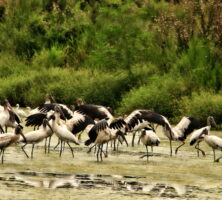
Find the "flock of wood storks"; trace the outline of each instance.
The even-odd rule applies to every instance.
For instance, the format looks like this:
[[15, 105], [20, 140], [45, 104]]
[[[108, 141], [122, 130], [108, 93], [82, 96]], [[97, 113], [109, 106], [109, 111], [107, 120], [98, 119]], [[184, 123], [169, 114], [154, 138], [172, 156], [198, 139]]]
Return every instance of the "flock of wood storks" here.
[[[60, 157], [62, 154], [66, 142], [74, 158], [74, 153], [70, 143], [79, 144], [79, 139], [82, 132], [88, 133], [88, 139], [83, 143], [90, 147], [88, 153], [94, 147], [98, 161], [103, 161], [103, 155], [107, 156], [108, 143], [112, 141], [115, 149], [117, 144], [125, 142], [128, 146], [128, 143], [125, 137], [130, 131], [133, 135], [132, 144], [133, 147], [136, 132], [140, 132], [139, 140], [146, 146], [146, 153], [141, 157], [149, 157], [148, 146], [159, 146], [160, 140], [156, 133], [156, 126], [162, 126], [164, 135], [169, 139], [170, 147], [170, 155], [172, 156], [173, 152], [172, 147], [172, 141], [179, 141], [181, 144], [174, 150], [177, 155], [179, 148], [183, 146], [188, 135], [191, 135], [190, 140], [190, 145], [194, 145], [199, 157], [199, 151], [205, 156], [205, 152], [199, 147], [199, 142], [204, 141], [212, 148], [214, 156], [214, 162], [218, 162], [222, 157], [216, 159], [215, 154], [216, 149], [222, 150], [222, 139], [216, 136], [208, 135], [212, 126], [216, 126], [213, 116], [207, 117], [207, 126], [201, 127], [199, 121], [193, 117], [183, 117], [176, 126], [172, 127], [166, 117], [151, 110], [135, 110], [127, 116], [121, 117], [114, 117], [110, 108], [103, 106], [91, 104], [85, 104], [80, 98], [76, 100], [76, 105], [71, 107], [62, 104], [56, 103], [51, 95], [47, 93], [45, 103], [32, 110], [29, 108], [28, 116], [24, 111], [20, 109], [18, 103], [14, 110], [6, 99], [0, 107], [0, 130], [2, 133], [0, 136], [0, 147], [2, 158], [2, 164], [4, 161], [4, 152], [7, 147], [14, 143], [19, 144], [23, 144], [22, 149], [27, 157], [30, 157], [25, 150], [26, 144], [32, 144], [31, 158], [33, 158], [34, 145], [45, 139], [45, 152], [49, 152], [51, 137], [54, 133], [58, 138], [58, 142], [57, 146], [60, 145]], [[21, 118], [25, 118], [25, 127], [33, 126], [35, 130], [23, 134], [23, 127], [21, 124]], [[15, 128], [13, 133], [7, 132], [7, 127]], [[104, 144], [107, 144], [104, 150]]]

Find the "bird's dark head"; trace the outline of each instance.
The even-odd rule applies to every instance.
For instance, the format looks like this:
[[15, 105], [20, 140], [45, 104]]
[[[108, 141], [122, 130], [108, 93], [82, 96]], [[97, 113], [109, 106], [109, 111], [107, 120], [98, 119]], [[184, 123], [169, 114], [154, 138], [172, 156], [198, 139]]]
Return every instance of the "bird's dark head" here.
[[141, 132], [141, 137], [144, 137], [146, 134], [146, 129], [142, 129]]
[[27, 142], [26, 138], [23, 133], [23, 127], [19, 124], [15, 129], [15, 134], [17, 135], [21, 135], [24, 139], [25, 144]]
[[54, 114], [53, 114], [48, 117], [48, 121], [53, 120], [53, 122], [56, 118]]
[[12, 109], [12, 108], [8, 100], [9, 99], [4, 99], [3, 103], [2, 104], [4, 107]]
[[[53, 133], [53, 130], [49, 122], [51, 120], [44, 119], [43, 122], [43, 126], [45, 129], [47, 125], [51, 130]], [[52, 114], [52, 116], [53, 116], [53, 115]]]
[[55, 106], [54, 111], [55, 109], [55, 113], [59, 114], [59, 116], [62, 116], [62, 119], [66, 120], [66, 118], [62, 110], [59, 106]]
[[113, 113], [113, 111], [111, 107], [107, 107], [107, 109], [112, 115]]
[[126, 142], [126, 143], [128, 147], [128, 143], [123, 132], [119, 130], [118, 130], [116, 134], [119, 136], [121, 136], [124, 141]]
[[23, 128], [24, 127], [19, 124], [15, 129], [15, 134], [18, 135], [16, 134], [21, 134], [23, 129]]
[[77, 98], [76, 103], [77, 107], [85, 104], [84, 103], [84, 102], [82, 98]]
[[47, 93], [45, 96], [45, 101], [49, 101], [51, 103], [56, 103], [56, 102], [53, 96], [51, 95], [53, 94]]
[[216, 123], [213, 116], [208, 116], [207, 121], [207, 125], [209, 125], [215, 127], [216, 127]]

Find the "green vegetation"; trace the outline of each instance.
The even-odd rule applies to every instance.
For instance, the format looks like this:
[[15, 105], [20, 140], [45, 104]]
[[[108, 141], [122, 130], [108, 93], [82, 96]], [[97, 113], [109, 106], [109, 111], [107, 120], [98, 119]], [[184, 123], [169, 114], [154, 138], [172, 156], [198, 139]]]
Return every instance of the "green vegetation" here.
[[174, 123], [183, 115], [193, 115], [205, 122], [208, 115], [213, 115], [218, 123], [222, 123], [222, 105], [221, 101], [222, 73], [222, 25], [221, 16], [222, 2], [214, 0], [202, 1], [196, 0], [192, 1], [186, 0], [169, 1], [147, 0], [80, 0], [76, 1], [66, 0], [10, 0], [0, 3], [0, 99], [8, 98], [12, 104], [17, 104], [35, 106], [42, 103], [46, 92], [51, 92], [59, 103], [74, 104], [76, 98], [81, 97], [88, 103], [100, 104], [112, 107], [116, 114], [127, 114], [136, 108], [152, 109], [170, 118]]

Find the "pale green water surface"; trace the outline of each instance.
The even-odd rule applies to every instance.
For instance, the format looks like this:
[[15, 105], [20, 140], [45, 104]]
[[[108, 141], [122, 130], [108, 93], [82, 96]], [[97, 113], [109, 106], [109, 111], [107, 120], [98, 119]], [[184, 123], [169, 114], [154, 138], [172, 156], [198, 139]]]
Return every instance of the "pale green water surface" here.
[[[50, 154], [44, 154], [44, 142], [39, 144], [34, 153], [34, 159], [27, 159], [19, 146], [12, 146], [7, 149], [5, 153], [5, 163], [0, 166], [0, 199], [86, 199], [113, 199], [117, 200], [134, 199], [221, 199], [222, 189], [222, 163], [213, 163], [213, 159], [212, 150], [203, 142], [200, 147], [206, 151], [206, 157], [197, 157], [194, 147], [190, 147], [188, 142], [183, 146], [177, 156], [169, 157], [169, 141], [163, 136], [161, 128], [157, 132], [161, 139], [160, 147], [154, 147], [154, 156], [149, 158], [151, 160], [147, 163], [146, 158], [142, 159], [138, 158], [144, 153], [145, 149], [142, 145], [133, 147], [120, 146], [120, 153], [115, 153], [110, 149], [108, 157], [101, 163], [96, 163], [96, 157], [93, 152], [89, 154], [86, 153], [88, 149], [83, 143], [79, 146], [72, 145], [75, 151], [75, 157], [73, 159], [70, 151], [67, 147], [60, 159], [58, 150], [52, 150], [57, 142], [56, 136], [53, 137], [53, 143]], [[222, 132], [216, 132], [212, 131], [211, 134], [221, 136], [222, 138]], [[29, 154], [32, 147], [27, 145], [26, 150]], [[173, 142], [174, 148], [180, 143]], [[127, 138], [130, 144], [131, 138], [130, 135]], [[221, 152], [217, 151], [217, 155], [221, 156]], [[24, 129], [24, 133], [28, 131], [28, 129]], [[83, 135], [83, 141], [87, 137]]]

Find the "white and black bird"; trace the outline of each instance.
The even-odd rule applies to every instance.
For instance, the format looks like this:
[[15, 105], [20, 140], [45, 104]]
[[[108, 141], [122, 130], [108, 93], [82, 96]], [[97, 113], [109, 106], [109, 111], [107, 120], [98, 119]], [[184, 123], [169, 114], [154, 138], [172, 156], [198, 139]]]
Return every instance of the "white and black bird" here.
[[92, 127], [88, 133], [89, 139], [85, 141], [85, 145], [88, 146], [93, 143], [94, 143], [94, 147], [96, 145], [98, 146], [97, 155], [97, 161], [99, 161], [99, 157], [102, 162], [103, 147], [103, 143], [104, 144], [120, 136], [123, 138], [127, 145], [129, 145], [128, 144], [123, 132], [120, 129], [124, 127], [125, 125], [125, 121], [121, 118], [113, 118], [111, 119], [105, 119], [101, 120]]
[[11, 144], [16, 143], [16, 142], [20, 137], [21, 134], [24, 139], [25, 140], [26, 140], [24, 134], [23, 136], [22, 129], [23, 129], [22, 126], [17, 126], [15, 129], [14, 134], [12, 133], [6, 133], [1, 135], [0, 138], [0, 155], [2, 155], [2, 159], [1, 161], [3, 165], [4, 161], [4, 155], [5, 149], [11, 145]]
[[188, 117], [183, 117], [180, 121], [176, 126], [172, 128], [172, 139], [176, 141], [180, 141], [182, 144], [178, 146], [175, 150], [175, 153], [176, 155], [180, 147], [182, 147], [185, 143], [185, 141], [188, 135], [189, 135], [196, 129], [200, 128], [200, 122], [195, 118], [190, 116]]
[[155, 112], [150, 110], [135, 110], [125, 119], [126, 125], [126, 132], [131, 131], [138, 131], [148, 126], [152, 126], [152, 124], [155, 124], [160, 125], [163, 127], [163, 131], [165, 135], [166, 135], [170, 142], [170, 154], [172, 157], [172, 145], [173, 135], [171, 126], [169, 122], [166, 117]]
[[219, 161], [222, 157], [222, 156], [217, 158], [216, 160], [216, 156], [215, 151], [217, 149], [222, 151], [222, 138], [221, 138], [217, 136], [212, 135], [208, 135], [209, 132], [205, 132], [203, 135], [204, 139], [205, 142], [212, 148], [214, 157], [212, 158], [214, 158], [214, 162], [219, 162]]
[[216, 124], [214, 118], [215, 117], [209, 116], [207, 119], [207, 126], [201, 128], [194, 131], [191, 136], [190, 139], [190, 145], [192, 145], [196, 144], [195, 147], [196, 150], [197, 148], [197, 154], [199, 157], [199, 151], [201, 151], [203, 156], [205, 156], [205, 152], [201, 149], [199, 147], [199, 143], [203, 141], [204, 139], [204, 135], [205, 135], [209, 134], [211, 127], [212, 126], [216, 126]]
[[13, 110], [8, 100], [6, 99], [5, 99], [2, 106], [3, 106], [3, 109], [1, 109], [0, 114], [0, 126], [1, 132], [4, 132], [3, 127], [5, 126], [6, 127], [6, 131], [5, 132], [7, 132], [7, 127], [15, 128], [20, 125], [20, 120]]
[[[95, 124], [94, 120], [93, 120], [88, 116], [78, 112], [79, 111], [75, 111], [73, 112], [67, 108], [67, 113], [69, 113], [69, 115], [65, 115], [69, 117], [64, 117], [64, 107], [61, 107], [60, 105], [53, 107], [53, 110], [51, 110], [45, 113], [43, 112], [37, 113], [29, 116], [26, 121], [26, 126], [41, 126], [43, 122], [44, 119], [49, 117], [54, 111], [55, 109], [60, 110], [60, 122], [61, 120], [63, 121], [62, 123], [66, 124], [67, 127], [69, 131], [70, 131], [75, 135], [76, 135], [81, 132], [90, 124]], [[65, 121], [62, 119], [66, 119], [66, 120]], [[69, 118], [67, 119], [65, 118]]]
[[34, 148], [35, 144], [36, 144], [42, 141], [47, 138], [52, 136], [53, 132], [53, 131], [47, 119], [45, 119], [43, 120], [43, 124], [40, 128], [40, 129], [29, 132], [28, 131], [25, 135], [25, 138], [21, 137], [19, 139], [17, 142], [18, 143], [24, 143], [26, 144], [22, 146], [22, 149], [26, 156], [27, 156], [28, 159], [29, 157], [24, 148], [27, 144], [32, 144], [31, 157], [32, 159], [33, 157]]
[[152, 127], [145, 127], [145, 128], [141, 130], [141, 134], [139, 139], [140, 139], [143, 144], [144, 144], [146, 148], [146, 153], [148, 153], [144, 155], [139, 158], [142, 158], [146, 156], [147, 158], [147, 163], [148, 161], [148, 157], [150, 156], [148, 150], [148, 146], [154, 147], [152, 146], [158, 146], [160, 142], [160, 138], [157, 135], [155, 131]]
[[59, 107], [56, 107], [55, 110], [54, 114], [48, 117], [48, 121], [53, 131], [56, 135], [61, 141], [60, 156], [61, 157], [63, 147], [63, 143], [67, 143], [72, 153], [73, 158], [74, 156], [73, 150], [72, 148], [69, 143], [69, 142], [73, 143], [77, 145], [79, 145], [78, 139], [76, 137], [71, 131], [69, 131], [66, 124], [60, 122], [60, 119], [61, 111]]

